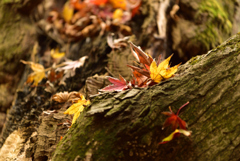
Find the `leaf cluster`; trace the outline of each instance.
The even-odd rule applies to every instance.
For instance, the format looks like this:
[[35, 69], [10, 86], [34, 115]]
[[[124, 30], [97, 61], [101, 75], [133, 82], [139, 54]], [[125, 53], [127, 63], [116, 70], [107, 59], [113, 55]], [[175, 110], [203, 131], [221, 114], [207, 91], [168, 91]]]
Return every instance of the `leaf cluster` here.
[[136, 66], [130, 65], [126, 65], [131, 68], [132, 72], [132, 80], [128, 82], [120, 75], [119, 74], [119, 79], [111, 77], [108, 77], [108, 79], [112, 84], [100, 90], [101, 91], [120, 91], [133, 88], [136, 87], [144, 87], [151, 86], [158, 83], [162, 81], [170, 78], [174, 76], [174, 73], [176, 73], [178, 68], [179, 64], [175, 66], [170, 68], [169, 64], [170, 58], [171, 60], [172, 55], [166, 59], [161, 62], [161, 60], [160, 62], [161, 57], [159, 57], [157, 62], [148, 54], [144, 52], [141, 48], [136, 46], [131, 42], [130, 43], [131, 52], [133, 55], [137, 60], [138, 61]]
[[55, 9], [50, 12], [46, 21], [45, 22], [45, 26], [48, 26], [48, 28], [51, 28], [56, 31], [55, 34], [56, 39], [60, 39], [66, 41], [64, 42], [77, 41], [83, 39], [87, 37], [93, 37], [97, 35], [103, 35], [105, 31], [109, 32], [113, 32], [113, 30], [117, 29], [119, 34], [125, 36], [131, 34], [131, 28], [124, 24], [130, 20], [138, 13], [138, 10], [141, 5], [141, 0], [130, 1], [128, 0], [90, 0], [86, 1], [74, 0], [68, 0], [62, 8]]

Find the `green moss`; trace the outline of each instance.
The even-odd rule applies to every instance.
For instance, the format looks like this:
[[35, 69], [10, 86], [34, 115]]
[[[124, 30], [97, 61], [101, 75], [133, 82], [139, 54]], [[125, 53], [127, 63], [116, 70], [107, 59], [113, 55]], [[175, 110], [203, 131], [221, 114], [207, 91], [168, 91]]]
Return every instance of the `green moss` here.
[[208, 50], [215, 47], [219, 44], [223, 42], [223, 38], [224, 38], [228, 37], [231, 33], [232, 27], [232, 23], [229, 19], [229, 17], [228, 13], [224, 8], [221, 2], [220, 2], [216, 0], [203, 0], [201, 4], [200, 5], [199, 10], [196, 15], [197, 20], [198, 19], [203, 19], [207, 18], [206, 27], [200, 26], [197, 32], [196, 40], [201, 42], [207, 50]]
[[189, 64], [194, 65], [200, 61], [201, 59], [201, 57], [199, 56], [195, 56], [197, 57], [194, 57], [189, 60]]

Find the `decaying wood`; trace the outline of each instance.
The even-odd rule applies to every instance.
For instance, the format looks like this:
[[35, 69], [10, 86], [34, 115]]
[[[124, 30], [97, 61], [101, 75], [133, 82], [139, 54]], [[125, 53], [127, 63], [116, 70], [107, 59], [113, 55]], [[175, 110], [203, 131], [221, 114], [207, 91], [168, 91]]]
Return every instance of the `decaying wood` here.
[[[239, 68], [240, 64], [240, 34], [237, 34], [216, 48], [210, 51], [205, 55], [195, 57], [180, 68], [177, 76], [154, 86], [144, 89], [133, 89], [116, 93], [109, 93], [96, 96], [92, 99], [92, 103], [80, 116], [76, 122], [59, 144], [55, 152], [52, 160], [56, 161], [64, 159], [69, 160], [77, 159], [82, 160], [88, 159], [93, 160], [194, 160], [239, 160], [239, 149], [240, 140], [239, 134], [240, 128], [239, 124], [240, 114], [239, 108], [240, 102], [240, 72]], [[168, 110], [168, 106], [172, 107], [173, 111], [177, 111], [177, 109], [188, 101], [191, 103], [182, 109], [181, 118], [187, 122], [192, 133], [191, 138], [181, 137], [163, 145], [157, 144], [171, 132], [171, 128], [161, 131], [161, 127], [166, 117], [160, 113]]]

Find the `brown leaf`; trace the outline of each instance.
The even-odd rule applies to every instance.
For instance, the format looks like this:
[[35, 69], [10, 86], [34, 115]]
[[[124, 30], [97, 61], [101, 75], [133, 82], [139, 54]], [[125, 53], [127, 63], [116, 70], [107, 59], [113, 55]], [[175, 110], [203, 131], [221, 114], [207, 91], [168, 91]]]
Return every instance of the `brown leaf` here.
[[60, 103], [69, 102], [75, 102], [80, 99], [82, 99], [83, 95], [81, 93], [77, 92], [74, 91], [69, 93], [65, 91], [66, 92], [61, 92], [56, 94], [52, 96], [52, 100], [53, 100]]
[[142, 50], [141, 48], [136, 46], [131, 42], [130, 41], [130, 45], [131, 51], [134, 56], [140, 63], [145, 64], [149, 66], [150, 66], [153, 60], [151, 56], [142, 51]]
[[122, 38], [114, 39], [114, 34], [109, 34], [107, 37], [107, 42], [109, 46], [113, 49], [117, 48], [116, 49], [123, 47], [126, 47], [127, 45], [127, 41], [128, 41], [130, 37], [124, 37]]

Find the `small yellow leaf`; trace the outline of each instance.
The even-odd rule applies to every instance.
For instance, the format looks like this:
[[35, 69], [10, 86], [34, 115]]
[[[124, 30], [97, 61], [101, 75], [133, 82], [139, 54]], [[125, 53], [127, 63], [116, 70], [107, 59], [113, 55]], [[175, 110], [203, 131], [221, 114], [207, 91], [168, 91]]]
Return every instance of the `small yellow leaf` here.
[[179, 134], [179, 129], [177, 129], [167, 137], [162, 140], [162, 142], [167, 142], [171, 141], [174, 137], [174, 134], [175, 136], [178, 132]]
[[51, 52], [51, 57], [55, 59], [57, 59], [61, 58], [65, 56], [65, 53], [63, 52], [60, 53], [58, 48], [54, 49], [52, 49]]
[[62, 15], [65, 21], [68, 22], [72, 19], [74, 11], [74, 9], [70, 4], [68, 0], [64, 5], [62, 13]]
[[30, 83], [34, 81], [34, 84], [32, 85], [37, 86], [39, 82], [41, 82], [42, 79], [45, 78], [45, 71], [44, 67], [40, 64], [35, 63], [31, 62], [28, 62], [21, 60], [22, 63], [27, 64], [31, 66], [31, 68], [34, 72], [29, 75], [27, 79], [26, 83]]
[[113, 18], [114, 20], [119, 19], [121, 19], [123, 15], [123, 10], [118, 8], [119, 9], [116, 9], [113, 13]]
[[158, 144], [164, 144], [172, 140], [177, 137], [181, 134], [182, 134], [188, 137], [190, 136], [192, 132], [190, 131], [189, 131], [182, 129], [177, 129], [167, 137], [162, 140], [163, 141]]
[[86, 98], [82, 95], [81, 94], [81, 99], [78, 100], [77, 103], [74, 104], [67, 109], [64, 113], [65, 114], [70, 114], [68, 115], [74, 114], [73, 120], [72, 121], [72, 125], [74, 124], [82, 111], [83, 111], [84, 107], [85, 106], [91, 103], [89, 102], [91, 101], [84, 99]]
[[150, 76], [153, 81], [157, 83], [161, 82], [163, 79], [167, 79], [172, 77], [177, 71], [178, 67], [180, 64], [177, 65], [171, 68], [169, 68], [169, 62], [172, 56], [172, 55], [163, 61], [157, 66], [157, 65], [155, 61], [155, 60], [151, 63], [150, 68]]

